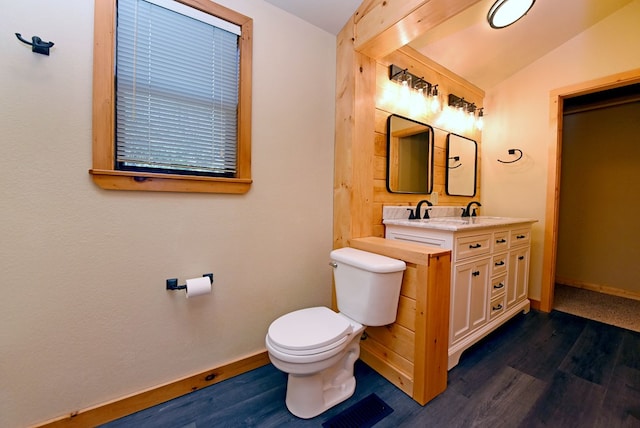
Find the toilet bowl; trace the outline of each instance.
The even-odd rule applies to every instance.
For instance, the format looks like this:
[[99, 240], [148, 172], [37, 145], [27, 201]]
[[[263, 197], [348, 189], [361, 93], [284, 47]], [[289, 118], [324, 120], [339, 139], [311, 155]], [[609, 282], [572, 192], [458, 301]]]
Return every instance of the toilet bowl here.
[[[353, 375], [353, 366], [359, 355], [359, 342], [364, 326], [348, 318], [325, 307], [312, 307], [287, 314], [273, 322], [266, 337], [266, 344], [270, 360], [275, 367], [288, 374], [286, 405], [290, 412], [296, 416], [307, 419], [319, 414], [350, 397], [355, 390], [355, 379]], [[305, 334], [297, 336], [291, 333], [291, 326], [295, 330], [301, 329], [305, 326], [309, 327]]]
[[343, 248], [331, 252], [339, 313], [325, 307], [314, 307], [299, 310], [283, 315], [271, 323], [265, 341], [269, 357], [275, 367], [288, 374], [286, 404], [291, 413], [301, 418], [312, 418], [350, 397], [354, 393], [356, 382], [353, 373], [354, 364], [360, 353], [360, 338], [367, 325], [381, 325], [390, 324], [395, 320], [402, 276], [405, 266], [402, 261], [350, 248]]
[[[342, 355], [354, 337], [360, 335], [364, 330], [364, 326], [325, 307], [314, 307], [296, 311], [285, 315], [273, 322], [266, 337], [266, 344], [271, 356], [278, 360], [276, 366], [287, 373], [306, 374], [323, 369], [338, 357]], [[291, 326], [296, 330], [300, 330], [300, 334], [293, 332]], [[302, 333], [304, 326], [310, 327]]]

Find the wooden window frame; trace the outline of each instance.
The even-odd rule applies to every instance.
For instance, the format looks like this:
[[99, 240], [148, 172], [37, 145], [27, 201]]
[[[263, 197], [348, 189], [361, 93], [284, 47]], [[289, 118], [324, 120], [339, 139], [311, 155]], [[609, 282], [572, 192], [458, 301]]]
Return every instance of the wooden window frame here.
[[185, 5], [235, 24], [241, 27], [240, 48], [240, 81], [238, 105], [237, 166], [237, 176], [232, 178], [115, 170], [115, 50], [116, 0], [95, 0], [94, 31], [93, 112], [93, 165], [89, 172], [97, 185], [103, 189], [178, 192], [222, 193], [241, 194], [248, 192], [252, 183], [251, 174], [251, 125], [252, 43], [253, 23], [252, 19], [208, 0], [174, 0]]

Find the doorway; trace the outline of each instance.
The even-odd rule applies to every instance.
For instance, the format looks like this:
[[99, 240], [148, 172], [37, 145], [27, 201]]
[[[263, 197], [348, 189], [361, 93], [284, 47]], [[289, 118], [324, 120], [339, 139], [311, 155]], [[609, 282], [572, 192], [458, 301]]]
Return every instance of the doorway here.
[[562, 143], [565, 103], [571, 104], [571, 99], [640, 83], [640, 68], [627, 72], [618, 74], [595, 80], [558, 89], [551, 92], [550, 99], [551, 126], [555, 131], [554, 139], [551, 143], [549, 149], [547, 192], [543, 262], [543, 273], [540, 306], [541, 310], [549, 312], [553, 309], [556, 272], [556, 265], [558, 253], [558, 237], [560, 198], [560, 185], [562, 150]]

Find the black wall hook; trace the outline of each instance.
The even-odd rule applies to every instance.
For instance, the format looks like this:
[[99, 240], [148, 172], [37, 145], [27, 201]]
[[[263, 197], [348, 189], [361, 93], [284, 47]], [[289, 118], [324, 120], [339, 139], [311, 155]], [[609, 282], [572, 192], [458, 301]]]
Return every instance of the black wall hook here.
[[32, 45], [32, 52], [41, 54], [49, 56], [49, 49], [55, 44], [52, 42], [43, 42], [41, 38], [37, 36], [32, 36], [32, 42], [27, 41], [22, 37], [20, 33], [15, 33], [16, 37], [22, 42], [28, 45]]

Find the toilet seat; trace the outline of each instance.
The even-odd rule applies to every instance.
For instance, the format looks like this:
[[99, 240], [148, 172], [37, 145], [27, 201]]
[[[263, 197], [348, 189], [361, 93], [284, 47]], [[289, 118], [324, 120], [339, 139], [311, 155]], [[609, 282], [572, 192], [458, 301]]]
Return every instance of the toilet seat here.
[[275, 320], [269, 327], [267, 338], [271, 346], [284, 354], [295, 356], [302, 356], [320, 354], [341, 346], [348, 341], [353, 330], [353, 325], [347, 318], [325, 307], [312, 307], [288, 313]]

